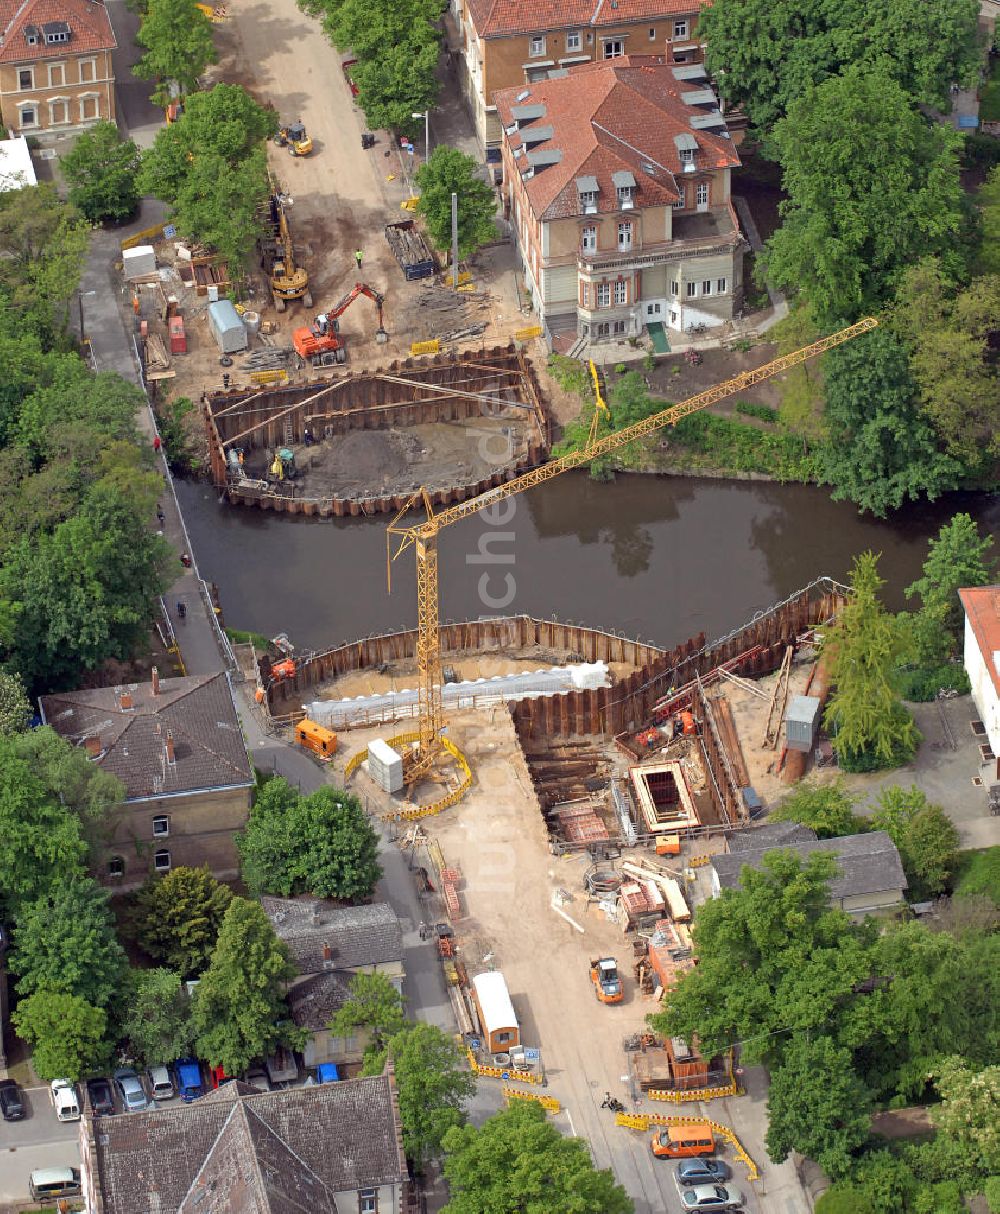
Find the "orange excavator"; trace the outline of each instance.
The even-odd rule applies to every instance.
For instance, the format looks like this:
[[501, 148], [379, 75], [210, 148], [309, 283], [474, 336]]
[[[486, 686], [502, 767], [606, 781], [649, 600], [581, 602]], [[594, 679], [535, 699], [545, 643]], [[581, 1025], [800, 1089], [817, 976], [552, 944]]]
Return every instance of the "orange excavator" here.
[[381, 344], [388, 340], [388, 334], [384, 327], [383, 309], [384, 297], [367, 284], [357, 282], [332, 310], [317, 316], [312, 325], [295, 330], [292, 336], [293, 345], [299, 356], [314, 366], [326, 366], [346, 361], [345, 339], [339, 334], [339, 319], [351, 304], [362, 294], [374, 302], [377, 313], [376, 341]]

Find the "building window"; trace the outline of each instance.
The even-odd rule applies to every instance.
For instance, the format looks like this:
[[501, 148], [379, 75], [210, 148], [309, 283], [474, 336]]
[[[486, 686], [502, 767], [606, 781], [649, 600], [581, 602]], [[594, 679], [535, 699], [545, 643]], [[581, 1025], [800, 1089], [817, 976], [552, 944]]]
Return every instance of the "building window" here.
[[154, 868], [156, 872], [161, 873], [169, 872], [171, 867], [171, 858], [169, 850], [163, 849], [155, 852], [154, 857]]
[[615, 282], [614, 287], [614, 301], [616, 306], [622, 306], [628, 304], [628, 284], [626, 279], [620, 279]]
[[655, 41], [656, 37], [656, 31], [654, 27], [649, 27], [649, 41]]
[[18, 73], [19, 89], [22, 91], [30, 91], [34, 88], [33, 73], [33, 69], [29, 68], [27, 69], [20, 69]]
[[675, 281], [671, 281], [670, 286], [670, 291], [672, 296], [677, 296], [679, 293], [679, 284]]
[[603, 57], [607, 59], [624, 56], [624, 43], [622, 39], [609, 39], [604, 41], [603, 48]]
[[544, 55], [546, 47], [545, 38], [541, 36], [531, 37], [529, 54], [534, 57]]
[[64, 43], [69, 41], [69, 34], [66, 32], [57, 32], [53, 33], [46, 33], [45, 40], [47, 44], [55, 44]]
[[712, 284], [710, 280], [704, 280], [701, 285], [701, 295], [711, 295], [712, 291]]
[[597, 228], [594, 226], [587, 226], [582, 229], [581, 247], [583, 252], [595, 252], [597, 248]]
[[601, 322], [596, 327], [596, 334], [597, 338], [606, 338], [610, 336], [610, 324], [607, 322]]
[[621, 320], [613, 322], [613, 333], [617, 336], [621, 336], [625, 334], [626, 328], [626, 322]]
[[51, 64], [48, 69], [49, 87], [63, 87], [65, 84], [65, 64]]
[[682, 166], [693, 165], [695, 153], [693, 148], [681, 148], [679, 151], [679, 158]]
[[727, 290], [727, 280], [725, 277], [717, 278], [716, 287], [716, 292], [719, 294], [724, 294]]
[[605, 308], [610, 306], [611, 298], [611, 287], [609, 283], [598, 283], [596, 289], [596, 306], [599, 308]]
[[685, 20], [679, 20], [674, 22], [673, 31], [673, 35], [674, 39], [686, 39], [688, 36], [688, 22]]
[[621, 209], [632, 209], [634, 205], [634, 187], [630, 186], [620, 186], [616, 191], [618, 204]]
[[35, 106], [24, 106], [20, 108], [20, 129], [32, 128], [38, 126], [37, 117], [37, 112]]
[[584, 214], [597, 213], [597, 200], [598, 196], [596, 191], [581, 191], [579, 195], [582, 210]]
[[96, 120], [100, 117], [99, 104], [99, 99], [97, 95], [80, 98], [80, 121]]
[[708, 183], [701, 183], [697, 185], [696, 194], [696, 201], [698, 206], [708, 206], [710, 194]]
[[116, 855], [109, 858], [107, 866], [108, 876], [116, 878], [124, 877], [125, 867], [124, 859], [120, 856]]
[[358, 1195], [358, 1206], [359, 1214], [378, 1214], [378, 1189], [361, 1189]]
[[169, 836], [170, 830], [168, 815], [158, 815], [153, 817], [153, 821], [152, 825], [154, 837], [164, 837]]
[[80, 82], [91, 82], [96, 80], [96, 59], [79, 60], [79, 78]]
[[581, 48], [581, 36], [579, 32], [574, 33], [570, 33], [566, 35], [566, 51], [579, 51]]
[[50, 125], [53, 126], [66, 124], [70, 121], [68, 100], [62, 98], [49, 101], [50, 117]]
[[632, 249], [633, 233], [633, 226], [631, 222], [620, 222], [617, 229], [618, 237], [618, 251], [628, 251]]
[[688, 282], [686, 285], [686, 294], [688, 298], [695, 296], [697, 287], [697, 284], [693, 282]]
[[679, 196], [677, 200], [672, 203], [672, 209], [683, 209], [686, 205], [686, 192], [683, 187], [679, 187]]

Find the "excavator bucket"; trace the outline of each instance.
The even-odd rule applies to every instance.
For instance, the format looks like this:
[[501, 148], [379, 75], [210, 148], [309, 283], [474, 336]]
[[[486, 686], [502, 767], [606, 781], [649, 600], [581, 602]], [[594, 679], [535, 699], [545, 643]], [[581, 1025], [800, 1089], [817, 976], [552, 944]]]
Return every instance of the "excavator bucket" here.
[[388, 332], [383, 328], [381, 327], [376, 330], [375, 339], [378, 344], [383, 344], [387, 342], [389, 337]]

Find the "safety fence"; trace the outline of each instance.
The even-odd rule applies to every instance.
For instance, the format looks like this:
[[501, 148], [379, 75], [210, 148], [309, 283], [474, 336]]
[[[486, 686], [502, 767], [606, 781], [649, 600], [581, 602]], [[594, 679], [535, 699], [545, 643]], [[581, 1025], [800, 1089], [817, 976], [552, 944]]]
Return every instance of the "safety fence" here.
[[655, 1089], [647, 1090], [645, 1094], [650, 1100], [674, 1103], [687, 1103], [736, 1096], [744, 1093], [738, 1087], [734, 1079], [729, 1084], [717, 1087], [689, 1090], [663, 1090]]
[[[416, 806], [389, 811], [381, 815], [382, 820], [388, 822], [411, 821], [437, 814], [461, 800], [472, 783], [472, 774], [467, 759], [451, 740], [443, 736], [439, 739], [444, 748], [454, 759], [460, 773], [459, 784], [442, 797], [426, 805]], [[420, 740], [420, 733], [415, 732], [395, 736], [387, 740], [387, 745], [397, 750]], [[369, 751], [365, 748], [351, 757], [345, 768], [345, 784], [367, 757]]]
[[544, 1074], [538, 1074], [526, 1071], [517, 1071], [509, 1067], [503, 1067], [480, 1063], [471, 1049], [467, 1049], [467, 1055], [471, 1070], [477, 1075], [487, 1078], [495, 1078], [507, 1083], [515, 1082], [538, 1086], [545, 1086], [546, 1082]]
[[644, 1132], [652, 1126], [659, 1125], [673, 1126], [708, 1125], [715, 1135], [722, 1138], [732, 1146], [736, 1155], [747, 1166], [748, 1178], [751, 1182], [759, 1181], [759, 1169], [732, 1129], [714, 1121], [701, 1117], [647, 1113], [618, 1113], [616, 1117], [616, 1124], [622, 1127]]
[[521, 1091], [505, 1086], [502, 1090], [504, 1096], [508, 1101], [512, 1099], [525, 1100], [536, 1102], [548, 1113], [557, 1114], [561, 1111], [561, 1104], [557, 1098], [539, 1093]]

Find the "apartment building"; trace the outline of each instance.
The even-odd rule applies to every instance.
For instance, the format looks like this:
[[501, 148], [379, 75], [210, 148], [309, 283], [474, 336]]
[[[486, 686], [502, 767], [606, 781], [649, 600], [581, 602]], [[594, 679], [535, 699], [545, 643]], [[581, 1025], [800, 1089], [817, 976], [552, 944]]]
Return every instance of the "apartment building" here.
[[502, 90], [494, 96], [502, 126], [503, 195], [533, 302], [552, 336], [571, 333], [590, 342], [638, 337], [647, 329], [667, 328], [681, 333], [693, 326], [716, 326], [732, 318], [742, 305], [744, 240], [730, 198], [730, 174], [740, 163], [734, 140], [701, 64], [677, 65], [658, 57], [625, 56], [580, 66], [533, 85]]

